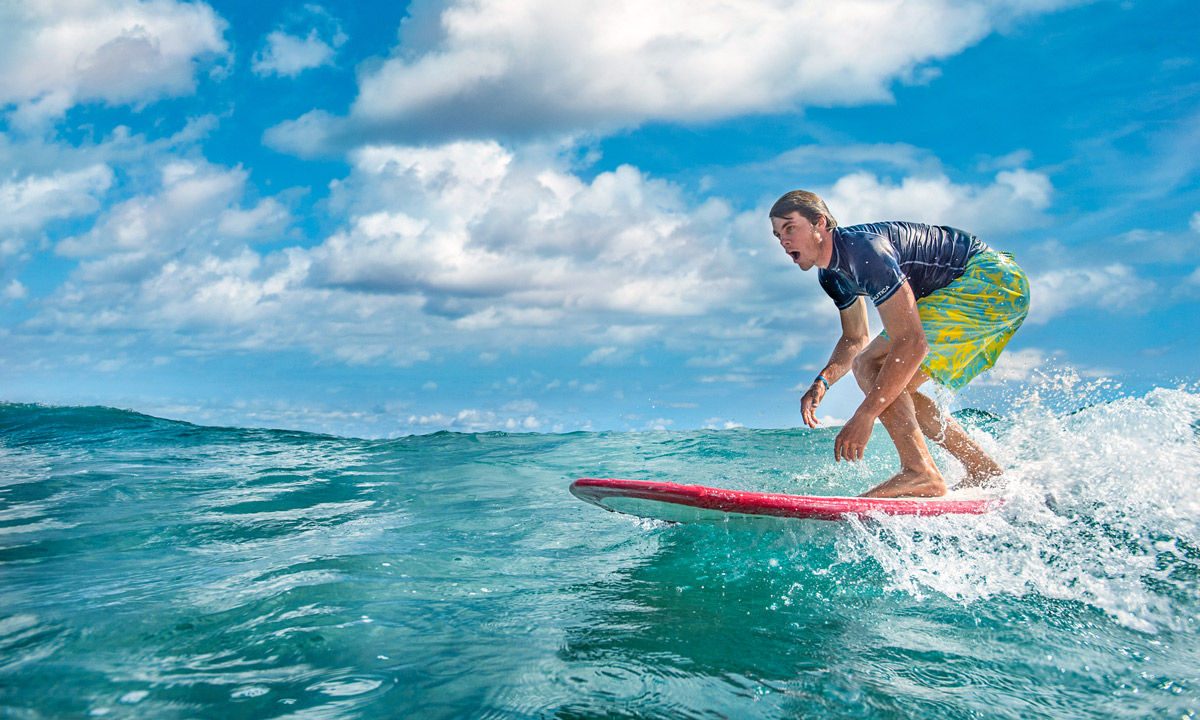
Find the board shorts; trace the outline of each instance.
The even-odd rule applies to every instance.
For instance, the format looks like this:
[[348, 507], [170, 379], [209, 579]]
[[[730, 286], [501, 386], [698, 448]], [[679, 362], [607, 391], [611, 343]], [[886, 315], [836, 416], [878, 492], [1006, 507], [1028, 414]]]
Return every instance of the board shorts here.
[[951, 389], [958, 389], [995, 364], [1001, 352], [1027, 316], [1030, 296], [1027, 278], [1010, 253], [1000, 253], [989, 248], [979, 252], [970, 259], [962, 275], [946, 286], [916, 301], [929, 351], [919, 369], [938, 383]]

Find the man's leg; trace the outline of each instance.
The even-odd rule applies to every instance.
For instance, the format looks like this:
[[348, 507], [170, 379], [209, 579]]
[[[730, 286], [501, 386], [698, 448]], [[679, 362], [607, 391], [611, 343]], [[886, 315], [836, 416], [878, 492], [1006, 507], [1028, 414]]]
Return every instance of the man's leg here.
[[[878, 416], [897, 448], [902, 467], [901, 472], [862, 495], [869, 497], [940, 496], [946, 494], [945, 482], [935, 464], [922, 435], [922, 429], [919, 425], [912, 393], [925, 378], [922, 373], [895, 401]], [[891, 350], [891, 339], [881, 336], [875, 339], [855, 359], [853, 365], [854, 376], [865, 393], [869, 393], [875, 386], [884, 361]]]
[[[966, 478], [960, 483], [961, 487], [979, 486], [991, 478], [1000, 476], [1004, 471], [966, 432], [952, 416], [943, 414], [932, 399], [918, 391], [910, 385], [917, 420], [924, 435], [945, 449], [963, 465], [967, 472]], [[918, 377], [925, 379], [925, 374], [918, 370]]]

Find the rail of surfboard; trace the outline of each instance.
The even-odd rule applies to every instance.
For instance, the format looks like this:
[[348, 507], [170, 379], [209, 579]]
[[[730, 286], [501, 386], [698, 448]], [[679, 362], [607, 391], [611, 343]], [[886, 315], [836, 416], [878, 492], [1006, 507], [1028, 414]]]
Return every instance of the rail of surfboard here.
[[580, 478], [571, 484], [570, 491], [581, 499], [609, 510], [615, 510], [604, 503], [605, 498], [622, 498], [637, 499], [730, 513], [833, 520], [849, 515], [868, 516], [873, 514], [930, 516], [948, 514], [982, 514], [998, 507], [1003, 501], [999, 497], [963, 500], [936, 499], [837, 497], [807, 496], [750, 492], [675, 483], [604, 478]]

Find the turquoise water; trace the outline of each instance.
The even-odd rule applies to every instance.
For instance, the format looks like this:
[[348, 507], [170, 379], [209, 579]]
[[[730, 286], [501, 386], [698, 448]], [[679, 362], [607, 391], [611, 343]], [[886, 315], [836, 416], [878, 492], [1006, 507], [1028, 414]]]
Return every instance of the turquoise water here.
[[988, 516], [843, 522], [789, 521], [671, 526], [608, 513], [570, 497], [566, 485], [580, 475], [697, 482], [746, 489], [838, 494], [856, 493], [886, 476], [892, 461], [879, 430], [866, 463], [832, 463], [832, 430], [751, 430], [553, 435], [439, 434], [393, 440], [360, 440], [282, 431], [206, 428], [110, 409], [0, 406], [0, 717], [223, 718], [999, 718], [1192, 717], [1200, 708], [1200, 395], [1184, 390], [1158, 390], [1065, 412], [1045, 411], [1038, 397], [1026, 398], [1011, 418], [984, 420], [974, 430], [1011, 470], [1007, 505]]

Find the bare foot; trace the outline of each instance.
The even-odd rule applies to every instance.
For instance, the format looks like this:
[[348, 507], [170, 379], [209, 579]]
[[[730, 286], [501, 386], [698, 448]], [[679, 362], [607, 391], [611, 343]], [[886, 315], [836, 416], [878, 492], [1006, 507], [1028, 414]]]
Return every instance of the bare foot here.
[[923, 471], [904, 469], [899, 473], [876, 487], [862, 494], [862, 497], [890, 498], [907, 497], [939, 497], [946, 494], [946, 489], [944, 479], [936, 469]]

